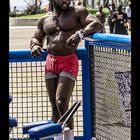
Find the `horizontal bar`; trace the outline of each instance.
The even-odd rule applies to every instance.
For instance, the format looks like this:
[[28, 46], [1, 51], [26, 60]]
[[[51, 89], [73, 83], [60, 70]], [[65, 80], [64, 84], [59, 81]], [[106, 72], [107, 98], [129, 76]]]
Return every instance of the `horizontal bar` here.
[[115, 42], [127, 44], [131, 44], [131, 37], [128, 35], [114, 34], [99, 33], [96, 33], [92, 35], [92, 38], [96, 40], [107, 41], [117, 43]]
[[[21, 49], [19, 50], [10, 50], [9, 53], [9, 62], [24, 62], [39, 61], [45, 61], [46, 59], [47, 53], [48, 55], [47, 49], [42, 49], [45, 51], [41, 53], [42, 57], [41, 58], [37, 57], [39, 58], [32, 58], [31, 54], [31, 50], [27, 49]], [[87, 51], [85, 47], [80, 47], [82, 48], [77, 48], [76, 53], [77, 55], [80, 60], [85, 56], [87, 56]]]

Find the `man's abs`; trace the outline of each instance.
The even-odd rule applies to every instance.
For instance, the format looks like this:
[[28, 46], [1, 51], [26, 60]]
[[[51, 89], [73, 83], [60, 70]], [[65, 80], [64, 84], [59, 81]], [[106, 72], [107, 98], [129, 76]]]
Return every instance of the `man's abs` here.
[[73, 47], [67, 48], [66, 44], [66, 40], [73, 34], [76, 32], [75, 29], [74, 31], [70, 31], [66, 32], [62, 31], [59, 31], [52, 35], [50, 35], [48, 36], [47, 47], [48, 52], [53, 55], [60, 56], [70, 55], [74, 53], [75, 52], [75, 48]]

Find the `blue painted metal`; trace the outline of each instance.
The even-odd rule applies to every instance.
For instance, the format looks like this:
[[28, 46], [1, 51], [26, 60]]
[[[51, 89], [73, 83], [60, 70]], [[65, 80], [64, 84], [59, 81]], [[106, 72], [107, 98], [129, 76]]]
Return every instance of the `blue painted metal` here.
[[[82, 61], [82, 81], [83, 87], [82, 85], [83, 91], [82, 90], [83, 94], [83, 136], [77, 136], [76, 135], [75, 140], [90, 140], [92, 139], [92, 135], [91, 116], [91, 102], [90, 83], [90, 72], [89, 55], [89, 51], [88, 49], [89, 45], [101, 46], [106, 47], [112, 48], [119, 49], [131, 50], [131, 38], [128, 36], [124, 35], [108, 34], [100, 33], [96, 33], [92, 36], [93, 40], [85, 40], [84, 44], [85, 46], [86, 47], [78, 48], [76, 52], [76, 53], [80, 61], [81, 59]], [[42, 61], [46, 61], [47, 51], [45, 48], [44, 51], [46, 51], [42, 53], [42, 58], [32, 58], [31, 55], [31, 51], [29, 50], [13, 50], [9, 52], [9, 62], [23, 62]], [[17, 139], [15, 140], [19, 140], [21, 139]], [[49, 139], [52, 140], [54, 139]], [[24, 138], [23, 140], [25, 140]], [[28, 140], [30, 140], [29, 138]]]
[[[83, 87], [82, 85], [83, 99], [83, 129], [84, 139], [86, 140], [90, 140], [92, 139], [91, 130], [92, 132], [91, 125], [91, 101], [90, 86], [90, 74], [89, 70], [90, 71], [89, 57], [88, 53], [84, 58], [83, 56], [82, 63], [82, 83]], [[87, 53], [89, 52], [88, 50]]]
[[41, 53], [42, 57], [43, 58], [32, 58], [31, 54], [31, 50], [27, 49], [22, 49], [24, 50], [20, 49], [22, 50], [10, 50], [9, 53], [9, 62], [25, 62], [29, 61], [27, 62], [38, 61], [45, 61], [47, 55], [47, 51], [45, 48], [44, 51], [46, 51]]
[[[91, 140], [91, 115], [90, 94], [90, 87], [87, 86], [90, 85], [90, 80], [89, 82], [90, 77], [89, 72], [89, 59], [86, 48], [84, 47], [80, 47], [82, 48], [78, 48], [76, 52], [77, 55], [79, 60], [82, 60], [82, 68], [83, 74], [82, 76], [84, 80], [83, 81], [83, 125], [84, 133], [83, 131], [84, 136], [75, 136], [74, 140]], [[42, 58], [32, 58], [31, 55], [31, 51], [29, 50], [11, 50], [9, 53], [9, 62], [24, 62], [41, 61], [45, 61], [46, 59], [47, 54], [47, 50], [45, 49], [43, 50], [46, 51], [42, 53]], [[51, 138], [48, 140], [53, 140], [53, 138]], [[32, 140], [34, 139], [30, 139], [28, 140]], [[17, 138], [16, 140], [18, 140]]]
[[113, 34], [100, 33], [97, 33], [93, 34], [92, 38], [98, 40], [105, 41], [109, 42], [107, 41], [116, 43], [119, 42], [117, 43], [131, 44], [131, 37], [127, 35]]
[[[42, 57], [43, 58], [32, 58], [31, 53], [32, 52], [28, 49], [24, 49], [22, 50], [10, 50], [9, 53], [9, 62], [26, 62], [41, 61], [45, 61], [46, 59], [46, 57], [48, 53], [46, 49], [43, 50], [46, 51], [41, 53]], [[82, 48], [78, 48], [76, 52], [77, 55], [79, 59], [82, 59], [83, 56], [87, 55], [87, 52], [85, 48], [83, 46]]]
[[96, 33], [91, 36], [93, 37], [88, 40], [86, 37], [85, 39], [88, 43], [88, 45], [95, 46], [106, 47], [106, 48], [121, 49], [131, 51], [131, 37], [127, 35], [110, 34], [109, 34], [101, 33]]

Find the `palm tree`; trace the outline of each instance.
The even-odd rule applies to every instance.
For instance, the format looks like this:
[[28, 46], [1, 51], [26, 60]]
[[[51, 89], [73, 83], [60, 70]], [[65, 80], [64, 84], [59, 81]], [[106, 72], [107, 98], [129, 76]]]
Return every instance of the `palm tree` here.
[[43, 2], [41, 1], [43, 0], [27, 0], [29, 1], [25, 0], [23, 1], [26, 2], [27, 6], [27, 13], [32, 14], [36, 14], [40, 12], [41, 6]]

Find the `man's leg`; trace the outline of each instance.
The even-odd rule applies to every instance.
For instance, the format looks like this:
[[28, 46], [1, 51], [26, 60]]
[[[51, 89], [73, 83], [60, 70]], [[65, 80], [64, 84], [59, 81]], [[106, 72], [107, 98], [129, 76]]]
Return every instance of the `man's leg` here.
[[72, 129], [70, 130], [66, 132], [65, 131], [64, 138], [63, 140], [74, 140], [74, 130]]
[[52, 112], [52, 120], [56, 123], [60, 117], [59, 111], [58, 111], [56, 103], [56, 96], [57, 82], [57, 78], [53, 78], [51, 79], [47, 79], [45, 80], [46, 84], [47, 91], [49, 98], [50, 104], [51, 102]]
[[[59, 111], [61, 115], [62, 116], [68, 109], [70, 98], [72, 94], [74, 88], [75, 82], [75, 81], [67, 77], [60, 76], [58, 80], [58, 84], [56, 94], [56, 100]], [[70, 121], [69, 121], [67, 126], [71, 129], [70, 131], [65, 134], [64, 135], [64, 140], [67, 140], [65, 139], [70, 140], [68, 139], [72, 140], [74, 139], [73, 128], [73, 119], [72, 117]]]
[[[50, 103], [51, 103], [52, 111], [52, 119], [56, 124], [59, 118], [60, 118], [60, 114], [57, 107], [56, 102], [56, 92], [57, 86], [58, 78], [55, 78], [51, 79], [46, 79], [46, 86], [49, 97]], [[54, 137], [54, 140], [63, 140], [63, 135], [58, 135], [60, 136]]]

